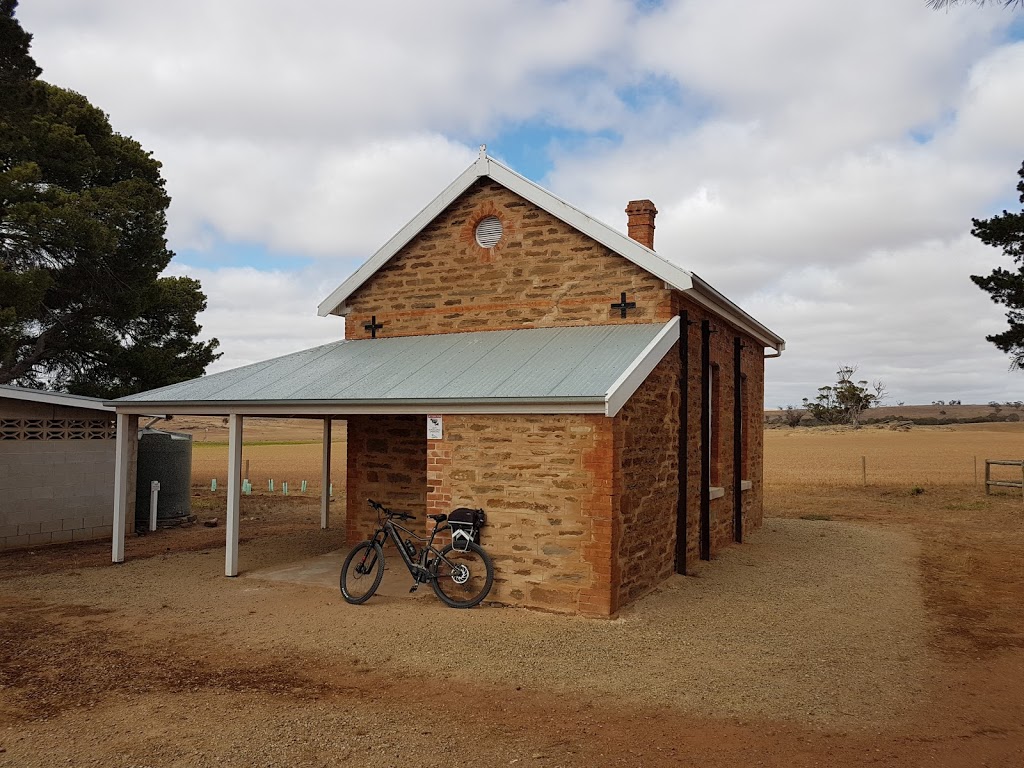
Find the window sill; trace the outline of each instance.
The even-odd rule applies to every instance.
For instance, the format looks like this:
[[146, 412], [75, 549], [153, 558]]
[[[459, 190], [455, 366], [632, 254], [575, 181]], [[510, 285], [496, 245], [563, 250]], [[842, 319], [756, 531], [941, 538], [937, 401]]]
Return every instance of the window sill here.
[[[712, 500], [725, 497], [725, 487], [713, 486], [709, 490], [709, 498]], [[747, 491], [752, 489], [752, 481], [748, 480], [741, 480], [741, 491]]]

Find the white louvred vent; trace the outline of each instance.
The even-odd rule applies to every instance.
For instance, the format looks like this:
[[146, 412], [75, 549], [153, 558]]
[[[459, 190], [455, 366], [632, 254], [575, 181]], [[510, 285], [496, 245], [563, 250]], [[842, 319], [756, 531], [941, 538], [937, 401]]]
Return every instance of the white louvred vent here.
[[501, 221], [496, 216], [487, 216], [478, 223], [475, 232], [476, 241], [480, 247], [489, 249], [494, 247], [501, 239], [503, 232]]

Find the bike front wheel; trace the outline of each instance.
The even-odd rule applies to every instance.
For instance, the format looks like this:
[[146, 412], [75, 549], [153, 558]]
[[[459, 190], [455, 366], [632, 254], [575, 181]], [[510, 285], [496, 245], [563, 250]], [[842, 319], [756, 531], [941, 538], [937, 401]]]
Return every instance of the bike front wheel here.
[[343, 598], [349, 603], [357, 605], [365, 602], [375, 593], [383, 577], [384, 565], [384, 555], [381, 546], [373, 541], [365, 541], [356, 545], [346, 558], [343, 564], [340, 576], [340, 587]]
[[488, 595], [493, 583], [494, 571], [491, 559], [481, 547], [472, 542], [465, 552], [456, 549], [449, 545], [443, 549], [431, 566], [431, 584], [438, 598], [447, 605], [454, 608], [470, 608], [480, 603]]

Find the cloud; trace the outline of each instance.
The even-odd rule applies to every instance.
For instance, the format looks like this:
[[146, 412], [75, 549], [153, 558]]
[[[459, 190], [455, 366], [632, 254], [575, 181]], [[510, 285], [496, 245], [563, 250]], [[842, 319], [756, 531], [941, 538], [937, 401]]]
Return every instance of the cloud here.
[[316, 306], [321, 297], [334, 287], [331, 281], [316, 273], [242, 268], [211, 269], [174, 262], [165, 273], [170, 276], [187, 276], [200, 280], [208, 301], [208, 309], [199, 316], [203, 340], [217, 337], [223, 357], [209, 368], [209, 374], [336, 341], [344, 336], [344, 322], [340, 317], [321, 318], [316, 315]]
[[[994, 8], [930, 12], [921, 0], [867, 0], [840, 8], [813, 0], [782, 0], [762, 7], [740, 0], [671, 0], [651, 5], [619, 0], [514, 0], [354, 4], [228, 0], [182, 8], [162, 2], [35, 0], [17, 9], [47, 80], [81, 91], [162, 161], [173, 201], [169, 216], [171, 248], [202, 254], [204, 269], [175, 264], [200, 278], [210, 298], [205, 330], [221, 339], [225, 367], [337, 339], [339, 320], [315, 318], [315, 305], [471, 162], [478, 144], [503, 135], [538, 141], [540, 148], [511, 155], [548, 158], [539, 180], [579, 208], [624, 230], [626, 201], [647, 196], [658, 204], [657, 250], [703, 277], [789, 341], [784, 357], [767, 362], [768, 404], [795, 402], [830, 380], [838, 363], [859, 363], [867, 378], [885, 377], [895, 400], [1018, 399], [1020, 376], [984, 337], [1005, 327], [1001, 311], [967, 279], [1003, 263], [1000, 254], [967, 236], [971, 219], [1014, 204], [1015, 171], [1024, 157], [1024, 42], [1011, 40], [1014, 16]], [[295, 269], [217, 269], [217, 250], [246, 243]]]

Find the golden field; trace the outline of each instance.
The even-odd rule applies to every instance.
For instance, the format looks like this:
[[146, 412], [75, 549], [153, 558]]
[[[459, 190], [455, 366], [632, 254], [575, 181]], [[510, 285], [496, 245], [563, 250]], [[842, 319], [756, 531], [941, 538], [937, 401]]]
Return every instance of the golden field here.
[[[243, 474], [248, 460], [248, 477], [257, 492], [267, 491], [269, 479], [275, 480], [275, 491], [280, 492], [282, 482], [288, 482], [290, 493], [299, 492], [302, 480], [308, 481], [307, 493], [319, 494], [321, 473], [322, 447], [320, 443], [253, 443], [244, 445], [242, 461]], [[218, 487], [222, 488], [226, 485], [228, 456], [227, 444], [198, 442], [193, 444], [192, 483], [194, 487], [210, 487], [212, 479], [217, 479]], [[336, 495], [344, 487], [346, 468], [346, 442], [335, 440], [332, 444], [332, 463], [331, 474]]]
[[[969, 486], [975, 484], [975, 462], [979, 487], [984, 478], [985, 459], [1024, 459], [1024, 423], [984, 423], [942, 426], [917, 426], [897, 431], [885, 425], [859, 428], [770, 428], [765, 431], [765, 486], [807, 485], [837, 487], [862, 485], [862, 456], [866, 465], [868, 486]], [[276, 489], [285, 480], [294, 491], [307, 479], [309, 492], [319, 489], [321, 466], [321, 427], [318, 422], [277, 420], [277, 424], [249, 424], [247, 419], [243, 463], [249, 462], [248, 476], [257, 492], [267, 488], [267, 481], [274, 478]], [[193, 448], [193, 486], [208, 488], [214, 477], [222, 487], [227, 477], [227, 444], [217, 422], [213, 424], [209, 441], [204, 427], [195, 429]], [[335, 422], [332, 450], [332, 474], [336, 491], [344, 484], [347, 442], [343, 422]], [[993, 479], [1020, 479], [1020, 473], [1013, 467], [994, 467]]]
[[[894, 430], [885, 426], [857, 428], [774, 428], [765, 431], [765, 487], [793, 485], [836, 486], [862, 486], [862, 456], [866, 465], [868, 486], [962, 486], [974, 484], [976, 459], [978, 483], [984, 482], [985, 459], [1024, 459], [1024, 426], [1020, 423], [983, 423], [945, 426], [915, 426], [906, 431]], [[993, 479], [1021, 479], [1020, 471], [1006, 466], [993, 468]]]

